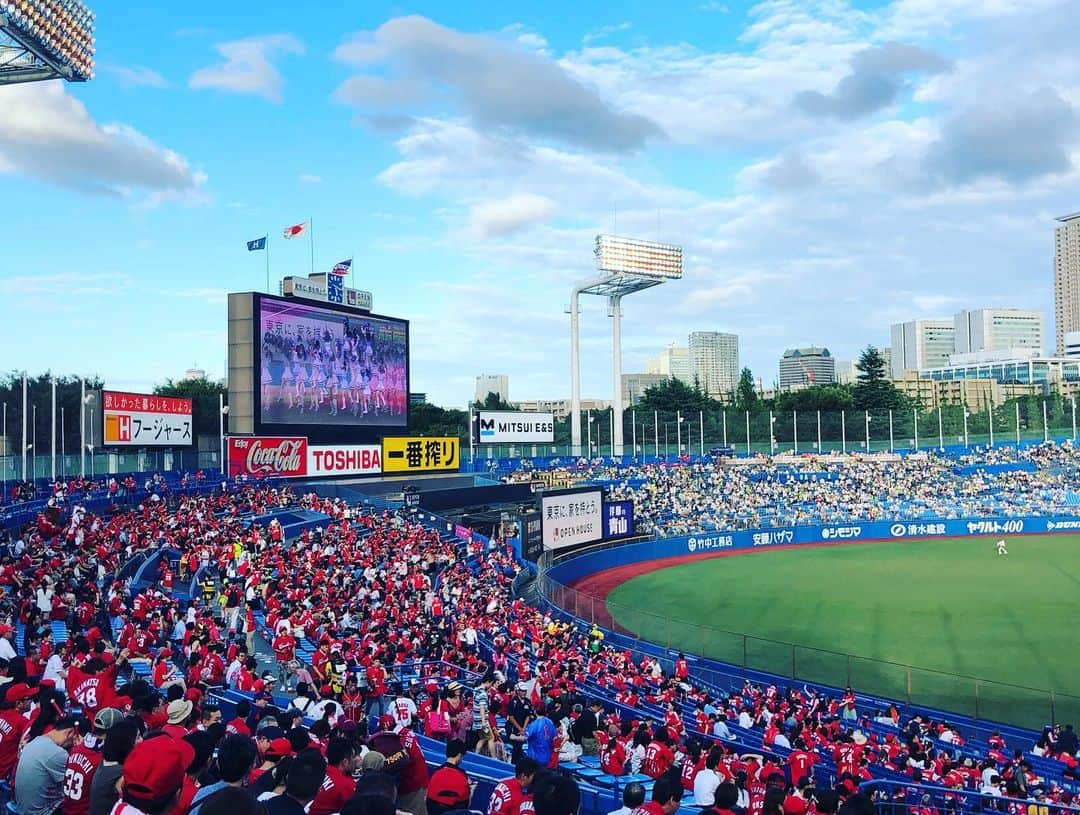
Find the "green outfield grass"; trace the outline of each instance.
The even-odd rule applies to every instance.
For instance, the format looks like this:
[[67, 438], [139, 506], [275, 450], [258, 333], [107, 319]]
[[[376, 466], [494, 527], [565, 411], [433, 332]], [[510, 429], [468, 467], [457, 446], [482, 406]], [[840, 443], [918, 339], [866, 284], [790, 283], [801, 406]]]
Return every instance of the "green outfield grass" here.
[[1052, 708], [1056, 720], [1080, 723], [1078, 604], [1080, 597], [1080, 535], [1007, 536], [1009, 556], [997, 556], [992, 538], [931, 539], [790, 549], [700, 560], [639, 576], [617, 587], [608, 597], [608, 611], [621, 626], [644, 638], [693, 653], [803, 679], [839, 685], [849, 683], [858, 690], [992, 719], [1036, 727], [1050, 720]]

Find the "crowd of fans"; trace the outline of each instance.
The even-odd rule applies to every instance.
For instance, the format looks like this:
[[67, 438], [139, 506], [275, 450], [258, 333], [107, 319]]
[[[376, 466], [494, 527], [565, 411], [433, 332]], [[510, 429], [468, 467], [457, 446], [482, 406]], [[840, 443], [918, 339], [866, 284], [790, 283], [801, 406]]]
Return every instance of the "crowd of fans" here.
[[[588, 753], [612, 776], [641, 776], [624, 787], [626, 814], [671, 815], [685, 798], [721, 814], [864, 815], [872, 803], [857, 791], [860, 781], [887, 774], [951, 788], [958, 803], [970, 790], [1063, 806], [1073, 800], [1062, 782], [1073, 777], [1078, 745], [1072, 730], [1047, 729], [1033, 750], [1040, 760], [1056, 759], [1054, 778], [1033, 768], [1033, 758], [994, 735], [986, 744], [968, 746], [949, 723], [860, 708], [853, 691], [834, 698], [814, 690], [750, 684], [728, 693], [700, 683], [682, 656], [669, 665], [606, 644], [601, 630], [582, 631], [524, 602], [511, 591], [519, 567], [508, 544], [454, 541], [395, 512], [373, 513], [339, 499], [252, 485], [201, 496], [152, 494], [137, 505], [102, 518], [65, 497], [9, 537], [0, 565], [0, 695], [0, 779], [12, 784], [17, 815], [295, 815], [443, 813], [476, 805], [494, 815], [576, 813], [579, 788], [557, 768]], [[727, 474], [710, 465], [639, 469], [659, 507], [707, 505], [734, 489], [765, 518], [770, 500], [783, 507], [792, 496], [828, 503], [821, 512], [872, 509], [868, 494], [876, 483], [882, 513], [904, 496], [938, 507], [947, 464], [929, 457], [902, 465], [865, 460], [840, 469], [838, 481], [791, 484], [748, 480], [762, 465]], [[514, 763], [487, 801], [476, 801], [463, 759], [471, 752]], [[288, 541], [280, 524], [250, 525], [249, 519], [283, 507], [304, 507], [328, 515], [329, 521]], [[114, 578], [120, 566], [138, 554], [161, 552], [163, 566], [145, 586]], [[1027, 489], [1011, 479], [1010, 505], [1047, 500], [1055, 491], [1042, 460]], [[442, 741], [446, 763], [429, 770], [417, 734]], [[213, 691], [224, 687], [245, 694], [226, 722]], [[957, 481], [953, 498], [979, 507], [982, 480], [968, 492]], [[923, 802], [904, 799], [905, 815], [936, 815]], [[694, 498], [690, 484], [711, 484], [713, 498]]]
[[[1020, 448], [990, 448], [956, 458], [931, 451], [902, 457], [893, 454], [804, 456], [795, 464], [778, 464], [770, 458], [643, 464], [618, 464], [584, 461], [556, 468], [555, 476], [565, 480], [596, 480], [612, 482], [611, 498], [633, 500], [638, 531], [667, 535], [688, 534], [704, 529], [723, 531], [752, 528], [871, 521], [1043, 515], [1062, 511], [1072, 490], [1070, 477], [1080, 468], [1080, 451], [1070, 442]], [[965, 464], [1007, 464], [1017, 462], [1034, 464], [1035, 472], [1019, 470], [957, 474], [954, 469]], [[512, 478], [529, 479], [532, 471], [523, 469]]]

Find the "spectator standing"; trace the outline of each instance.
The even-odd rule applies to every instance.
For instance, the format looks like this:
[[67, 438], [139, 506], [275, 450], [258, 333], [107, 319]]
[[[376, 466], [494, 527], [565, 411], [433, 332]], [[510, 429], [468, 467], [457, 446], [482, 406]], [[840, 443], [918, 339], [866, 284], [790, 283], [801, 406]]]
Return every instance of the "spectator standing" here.
[[551, 719], [541, 713], [531, 715], [524, 732], [526, 743], [525, 752], [527, 756], [534, 759], [543, 767], [551, 766], [553, 758], [553, 745], [558, 731]]
[[322, 785], [326, 774], [326, 761], [316, 749], [304, 749], [293, 760], [286, 776], [284, 793], [269, 799], [265, 802], [267, 815], [306, 815], [306, 808], [314, 800]]
[[3, 703], [0, 709], [0, 779], [8, 779], [16, 763], [22, 737], [29, 725], [26, 715], [30, 711], [31, 701], [37, 694], [23, 683], [7, 684]]
[[446, 761], [432, 775], [429, 782], [427, 796], [427, 815], [439, 815], [457, 809], [468, 809], [471, 796], [471, 786], [467, 773], [459, 766], [466, 752], [465, 743], [459, 739], [451, 739], [446, 746]]
[[523, 802], [532, 798], [530, 787], [537, 773], [541, 769], [539, 764], [533, 759], [525, 757], [519, 760], [515, 765], [515, 773], [513, 777], [501, 780], [495, 786], [488, 804], [487, 815], [517, 815]]
[[125, 719], [109, 728], [105, 735], [101, 763], [94, 774], [90, 788], [89, 815], [109, 815], [119, 798], [119, 782], [123, 773], [123, 764], [134, 748], [139, 735], [139, 728], [134, 719]]
[[326, 772], [321, 787], [309, 809], [309, 815], [331, 815], [339, 812], [355, 791], [356, 784], [352, 777], [359, 766], [356, 748], [353, 742], [345, 739], [338, 738], [331, 740], [326, 750]]
[[224, 738], [219, 745], [216, 760], [220, 780], [214, 783], [200, 788], [191, 801], [190, 815], [198, 815], [201, 808], [211, 796], [227, 787], [241, 787], [256, 763], [257, 751], [254, 741], [249, 737], [238, 735], [231, 735]]
[[163, 815], [173, 809], [180, 795], [185, 771], [195, 757], [191, 745], [181, 739], [174, 739], [165, 735], [157, 735], [142, 742], [133, 749], [124, 763], [122, 778], [123, 784], [121, 798], [113, 808], [112, 815]]
[[102, 750], [105, 734], [110, 728], [123, 720], [123, 714], [115, 708], [103, 708], [96, 713], [92, 725], [92, 731], [86, 735], [84, 739], [73, 747], [68, 754], [65, 773], [65, 782], [63, 787], [64, 799], [61, 808], [63, 815], [89, 815], [91, 790], [94, 776], [103, 760]]

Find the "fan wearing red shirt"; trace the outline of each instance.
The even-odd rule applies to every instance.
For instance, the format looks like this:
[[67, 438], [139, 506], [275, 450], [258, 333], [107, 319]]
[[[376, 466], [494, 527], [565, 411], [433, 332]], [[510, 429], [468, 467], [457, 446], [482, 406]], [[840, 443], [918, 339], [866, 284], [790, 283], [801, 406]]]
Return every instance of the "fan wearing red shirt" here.
[[288, 665], [294, 658], [296, 646], [296, 641], [285, 626], [281, 627], [271, 643], [271, 647], [275, 654], [275, 658], [278, 664], [278, 676], [282, 688], [286, 688], [286, 680], [288, 673]]
[[25, 715], [30, 710], [31, 700], [38, 694], [23, 683], [16, 683], [7, 686], [2, 709], [0, 709], [0, 779], [9, 779], [17, 760], [21, 738], [29, 726], [29, 722]]
[[654, 785], [651, 796], [651, 800], [631, 810], [630, 815], [672, 815], [678, 810], [682, 796], [682, 789], [678, 781], [668, 777], [658, 778]]
[[345, 803], [350, 799], [355, 791], [356, 784], [351, 775], [359, 766], [356, 749], [353, 743], [345, 739], [333, 739], [327, 747], [326, 752], [327, 767], [326, 774], [320, 789], [310, 806], [309, 815], [329, 815], [340, 812]]
[[398, 807], [404, 811], [416, 812], [420, 804], [426, 803], [427, 789], [430, 776], [424, 755], [418, 739], [411, 729], [403, 728], [399, 734], [401, 743], [410, 760], [398, 773]]
[[492, 793], [487, 810], [487, 815], [518, 815], [523, 802], [532, 798], [529, 789], [535, 775], [540, 769], [539, 763], [529, 757], [522, 757], [515, 765], [515, 773], [514, 777], [502, 780], [497, 783]]
[[654, 779], [659, 779], [674, 763], [674, 753], [668, 745], [669, 737], [665, 729], [660, 729], [654, 736], [652, 742], [647, 746], [641, 772]]
[[112, 655], [107, 653], [101, 656], [92, 658], [81, 667], [74, 667], [69, 668], [66, 684], [70, 698], [81, 705], [86, 717], [91, 718], [102, 708], [111, 707], [122, 709], [130, 703], [129, 699], [116, 693], [116, 679], [120, 666], [126, 661], [129, 652], [125, 649], [121, 652], [117, 661], [108, 664], [112, 659]]
[[608, 775], [619, 776], [625, 774], [627, 755], [626, 750], [617, 727], [610, 727], [608, 742], [601, 747], [599, 755], [602, 771]]
[[64, 799], [61, 805], [62, 815], [89, 815], [91, 785], [95, 774], [103, 759], [101, 750], [107, 730], [124, 719], [122, 712], [114, 708], [104, 708], [98, 712], [93, 721], [93, 737], [79, 741], [69, 752], [66, 765], [63, 790]]
[[800, 739], [795, 740], [795, 748], [787, 759], [790, 780], [793, 785], [798, 785], [803, 778], [813, 778], [813, 766], [818, 759], [816, 754], [806, 750], [804, 742]]

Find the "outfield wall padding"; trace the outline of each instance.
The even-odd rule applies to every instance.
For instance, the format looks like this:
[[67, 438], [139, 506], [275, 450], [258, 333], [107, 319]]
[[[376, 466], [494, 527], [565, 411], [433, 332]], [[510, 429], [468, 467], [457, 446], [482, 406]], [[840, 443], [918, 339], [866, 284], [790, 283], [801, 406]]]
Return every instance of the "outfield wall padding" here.
[[662, 538], [585, 552], [552, 565], [545, 570], [546, 579], [569, 587], [584, 578], [612, 568], [668, 558], [694, 556], [706, 557], [733, 551], [759, 551], [780, 546], [858, 543], [872, 541], [987, 536], [1005, 537], [1028, 534], [1080, 533], [1080, 515], [1011, 518], [925, 519], [914, 521], [882, 521], [700, 533]]

